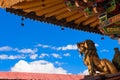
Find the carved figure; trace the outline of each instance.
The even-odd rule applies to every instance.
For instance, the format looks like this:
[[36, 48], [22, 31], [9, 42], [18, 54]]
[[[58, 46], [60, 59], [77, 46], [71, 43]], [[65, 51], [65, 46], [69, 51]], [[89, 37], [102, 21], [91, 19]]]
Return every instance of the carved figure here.
[[83, 55], [84, 53], [84, 63], [88, 68], [89, 74], [92, 75], [96, 75], [96, 71], [99, 71], [101, 75], [102, 74], [113, 74], [118, 72], [116, 68], [113, 63], [112, 64], [109, 60], [105, 59], [100, 59], [97, 53], [97, 50], [96, 50], [94, 42], [91, 40], [86, 40], [86, 41], [79, 43], [77, 43], [77, 46], [80, 51], [80, 54]]

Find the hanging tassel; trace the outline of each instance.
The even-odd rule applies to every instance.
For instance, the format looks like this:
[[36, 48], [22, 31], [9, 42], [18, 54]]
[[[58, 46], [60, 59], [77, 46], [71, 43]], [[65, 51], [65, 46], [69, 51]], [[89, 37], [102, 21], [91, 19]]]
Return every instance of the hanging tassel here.
[[22, 20], [21, 26], [24, 26], [24, 22], [23, 21], [24, 21], [24, 17], [22, 17], [21, 20]]
[[24, 26], [24, 23], [21, 23], [21, 26]]
[[104, 37], [101, 37], [101, 40], [104, 40]]
[[24, 21], [24, 17], [22, 17], [21, 20]]
[[61, 30], [64, 30], [64, 27], [62, 27]]

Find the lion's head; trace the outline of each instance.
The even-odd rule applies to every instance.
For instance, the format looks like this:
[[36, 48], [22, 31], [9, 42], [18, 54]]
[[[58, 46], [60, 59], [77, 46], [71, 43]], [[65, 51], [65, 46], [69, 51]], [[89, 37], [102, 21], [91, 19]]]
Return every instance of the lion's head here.
[[86, 40], [86, 41], [78, 43], [77, 42], [77, 46], [82, 56], [82, 54], [86, 51], [84, 50], [92, 49], [96, 49], [93, 41], [91, 40]]

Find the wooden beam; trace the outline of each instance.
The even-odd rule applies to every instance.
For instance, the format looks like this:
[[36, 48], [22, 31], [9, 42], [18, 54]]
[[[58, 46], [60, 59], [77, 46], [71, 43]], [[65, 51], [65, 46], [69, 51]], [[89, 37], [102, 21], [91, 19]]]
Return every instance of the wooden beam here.
[[36, 10], [36, 15], [40, 16], [45, 14], [53, 12], [59, 10], [61, 8], [63, 8], [67, 5], [63, 4], [58, 4], [60, 5], [55, 6], [45, 9], [37, 11]]
[[62, 8], [57, 11], [52, 12], [45, 15], [45, 17], [57, 16], [58, 15], [67, 11], [67, 8], [65, 7], [63, 8]]
[[67, 22], [69, 22], [77, 19], [81, 17], [82, 15], [83, 17], [83, 13], [79, 13], [79, 12], [75, 14], [71, 16], [70, 16], [67, 18], [66, 19]]
[[29, 8], [23, 10], [26, 12], [28, 12], [41, 10], [49, 8], [53, 6], [55, 6], [61, 3], [63, 1], [60, 0], [53, 3], [49, 4], [42, 4], [38, 6], [36, 6]]
[[77, 11], [72, 12], [68, 11], [66, 11], [66, 12], [61, 14], [57, 16], [56, 15], [56, 19], [60, 20], [61, 19], [66, 18], [77, 13]]
[[83, 16], [78, 19], [74, 21], [76, 22], [74, 23], [79, 24], [84, 21], [88, 19], [88, 17]]
[[12, 8], [20, 9], [24, 9], [31, 8], [37, 6], [39, 6], [43, 4], [47, 4], [45, 5], [50, 4], [56, 2], [56, 0], [31, 0], [33, 1], [19, 3], [19, 4], [12, 6]]
[[97, 20], [97, 17], [92, 17], [88, 19], [84, 22], [83, 21], [83, 25], [87, 25]]
[[94, 22], [90, 24], [90, 28], [91, 27], [95, 28], [99, 23], [99, 19]]
[[34, 0], [32, 1], [27, 2], [25, 1], [23, 2], [12, 6], [12, 8], [19, 9], [23, 9], [28, 8], [32, 6], [39, 5], [40, 4], [40, 0]]
[[98, 18], [97, 20], [89, 25], [92, 27], [96, 27], [99, 23], [99, 19]]

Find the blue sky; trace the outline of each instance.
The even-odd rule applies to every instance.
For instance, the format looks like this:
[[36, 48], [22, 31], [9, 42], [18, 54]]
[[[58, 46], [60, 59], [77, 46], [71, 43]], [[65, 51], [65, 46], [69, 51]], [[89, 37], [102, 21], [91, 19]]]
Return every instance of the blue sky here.
[[[108, 58], [106, 59], [112, 60], [114, 53], [114, 47], [118, 47], [120, 50], [120, 45], [119, 45], [117, 40], [110, 39], [109, 37], [101, 35], [90, 33], [85, 32], [71, 29], [67, 28], [64, 29], [66, 30], [61, 30], [61, 27], [59, 26], [54, 25], [41, 22], [35, 21], [29, 19], [25, 19], [24, 22], [25, 26], [23, 28], [21, 25], [21, 16], [18, 16], [13, 14], [7, 13], [4, 9], [0, 9], [0, 57], [0, 71], [15, 71], [32, 72], [51, 73], [75, 74], [83, 73], [87, 68], [83, 63], [82, 57], [80, 56], [78, 51], [76, 47], [76, 43], [79, 42], [89, 39], [93, 40], [96, 44], [97, 51], [101, 59], [104, 58]], [[103, 37], [106, 39], [102, 40], [101, 41], [101, 37]]]

